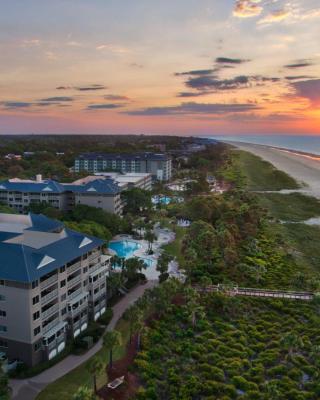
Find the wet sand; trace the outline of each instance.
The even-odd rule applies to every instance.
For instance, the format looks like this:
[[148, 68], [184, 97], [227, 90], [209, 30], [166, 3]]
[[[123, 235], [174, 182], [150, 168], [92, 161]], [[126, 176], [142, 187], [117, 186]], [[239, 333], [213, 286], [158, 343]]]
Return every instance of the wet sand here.
[[263, 145], [251, 144], [236, 142], [227, 142], [242, 150], [250, 152], [273, 164], [276, 168], [285, 172], [292, 177], [298, 182], [304, 186], [300, 191], [318, 198], [320, 198], [320, 156], [319, 158], [311, 154], [305, 153], [299, 153], [292, 151], [272, 147]]

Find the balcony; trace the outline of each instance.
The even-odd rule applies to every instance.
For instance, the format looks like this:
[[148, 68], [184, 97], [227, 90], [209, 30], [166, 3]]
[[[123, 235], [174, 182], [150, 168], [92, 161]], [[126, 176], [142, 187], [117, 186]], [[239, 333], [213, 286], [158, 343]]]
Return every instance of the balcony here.
[[47, 303], [51, 300], [57, 297], [59, 292], [58, 289], [56, 289], [54, 290], [41, 298], [41, 304], [43, 305]]
[[82, 281], [82, 278], [80, 273], [79, 275], [78, 275], [72, 279], [67, 282], [67, 287], [70, 288], [76, 284], [77, 284]]
[[82, 289], [80, 288], [70, 294], [68, 297], [68, 301], [72, 301], [73, 300], [79, 295], [82, 293]]
[[80, 261], [67, 268], [67, 274], [71, 274], [73, 272], [77, 270], [81, 267], [81, 263]]
[[43, 289], [57, 282], [58, 280], [58, 274], [56, 274], [45, 280], [40, 283], [40, 288]]
[[45, 326], [45, 327], [42, 328], [42, 331], [43, 335], [44, 335], [59, 324], [59, 319], [58, 317], [56, 318]]
[[89, 256], [88, 257], [88, 261], [92, 261], [99, 257], [101, 254], [101, 252], [100, 251], [96, 251], [94, 252]]
[[47, 318], [59, 310], [59, 304], [55, 304], [53, 305], [45, 311], [44, 311], [41, 313], [42, 317], [42, 319], [46, 319]]

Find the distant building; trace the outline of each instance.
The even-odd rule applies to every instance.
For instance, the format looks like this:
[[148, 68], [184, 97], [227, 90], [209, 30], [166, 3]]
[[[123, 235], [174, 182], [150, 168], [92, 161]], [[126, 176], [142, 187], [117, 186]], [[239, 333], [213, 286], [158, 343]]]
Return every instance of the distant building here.
[[8, 160], [21, 160], [22, 158], [22, 156], [21, 155], [9, 153], [10, 154], [5, 155], [4, 158]]
[[91, 173], [103, 172], [115, 170], [119, 172], [138, 173], [151, 173], [154, 180], [167, 181], [171, 179], [172, 173], [172, 161], [171, 157], [165, 154], [160, 154], [145, 152], [146, 153], [128, 154], [114, 154], [110, 153], [108, 154], [92, 153], [82, 154], [77, 157], [75, 161], [74, 168], [75, 172], [87, 171]]
[[45, 202], [51, 205], [52, 207], [62, 211], [70, 211], [77, 205], [81, 204], [103, 209], [103, 210], [114, 214], [121, 215], [124, 205], [121, 199], [121, 192], [135, 187], [147, 190], [151, 190], [152, 184], [152, 179], [151, 174], [141, 173], [122, 174], [118, 173], [103, 173], [93, 176], [89, 176], [78, 180], [70, 184], [63, 184], [53, 180], [47, 179], [42, 179], [42, 175], [37, 175], [36, 180], [23, 180], [15, 178], [0, 182], [0, 202], [4, 203], [21, 213], [32, 204]]
[[63, 224], [40, 215], [22, 215], [0, 214], [0, 350], [6, 354], [9, 360], [18, 359], [31, 366], [53, 358], [65, 348], [67, 339], [76, 337], [88, 327], [88, 320], [95, 320], [106, 311], [106, 275], [109, 269], [109, 258], [102, 259], [103, 240], [67, 229]]

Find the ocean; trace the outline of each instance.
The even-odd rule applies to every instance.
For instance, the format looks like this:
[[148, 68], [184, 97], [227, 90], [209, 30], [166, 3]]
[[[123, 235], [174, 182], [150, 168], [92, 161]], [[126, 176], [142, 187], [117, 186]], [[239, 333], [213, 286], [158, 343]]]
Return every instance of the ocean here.
[[205, 137], [220, 140], [226, 140], [244, 142], [250, 143], [267, 145], [277, 147], [285, 148], [289, 150], [293, 150], [305, 152], [320, 155], [320, 136], [304, 136], [282, 135], [263, 135], [259, 136], [245, 135], [232, 136], [228, 135], [220, 136], [207, 136]]

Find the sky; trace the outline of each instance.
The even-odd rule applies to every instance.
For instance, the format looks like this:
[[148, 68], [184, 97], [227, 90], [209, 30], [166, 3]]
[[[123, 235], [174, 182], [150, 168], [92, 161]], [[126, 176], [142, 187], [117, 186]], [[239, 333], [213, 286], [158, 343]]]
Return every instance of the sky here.
[[320, 134], [320, 0], [48, 0], [3, 0], [0, 5], [0, 134], [49, 133], [113, 134], [176, 134], [180, 135], [267, 134]]

